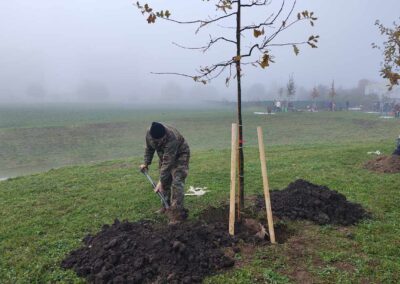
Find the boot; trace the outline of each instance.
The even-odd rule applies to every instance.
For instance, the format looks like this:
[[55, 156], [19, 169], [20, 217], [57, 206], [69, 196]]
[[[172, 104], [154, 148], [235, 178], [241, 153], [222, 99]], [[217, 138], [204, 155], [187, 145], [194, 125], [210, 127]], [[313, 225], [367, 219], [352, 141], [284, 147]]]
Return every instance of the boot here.
[[169, 220], [169, 225], [175, 225], [180, 223], [187, 219], [188, 215], [188, 210], [184, 208], [180, 209], [176, 208], [172, 208], [166, 212]]

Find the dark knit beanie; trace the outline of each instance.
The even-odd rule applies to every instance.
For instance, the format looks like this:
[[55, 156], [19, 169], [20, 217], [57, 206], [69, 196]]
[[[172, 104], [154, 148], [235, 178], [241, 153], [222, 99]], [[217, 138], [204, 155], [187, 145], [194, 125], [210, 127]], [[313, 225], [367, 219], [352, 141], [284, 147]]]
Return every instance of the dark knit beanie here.
[[166, 133], [165, 128], [161, 123], [156, 122], [152, 122], [152, 124], [150, 128], [150, 134], [153, 139], [159, 139], [163, 137], [164, 137], [165, 133]]

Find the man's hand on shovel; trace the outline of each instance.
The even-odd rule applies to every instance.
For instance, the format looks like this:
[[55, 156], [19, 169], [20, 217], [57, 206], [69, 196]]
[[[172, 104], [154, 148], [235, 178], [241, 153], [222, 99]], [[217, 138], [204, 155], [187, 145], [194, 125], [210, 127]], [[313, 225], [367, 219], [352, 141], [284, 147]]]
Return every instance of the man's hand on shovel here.
[[141, 165], [140, 168], [140, 170], [146, 177], [150, 182], [152, 184], [154, 192], [159, 196], [163, 204], [166, 209], [169, 209], [169, 205], [165, 198], [164, 194], [163, 193], [163, 188], [160, 181], [157, 185], [156, 185], [150, 176], [147, 172], [148, 168], [147, 169], [147, 165]]
[[141, 172], [148, 171], [148, 165], [144, 164], [141, 164], [140, 166], [140, 170]]
[[154, 189], [154, 190], [157, 194], [159, 192], [163, 193], [164, 192], [163, 187], [160, 181], [159, 181]]

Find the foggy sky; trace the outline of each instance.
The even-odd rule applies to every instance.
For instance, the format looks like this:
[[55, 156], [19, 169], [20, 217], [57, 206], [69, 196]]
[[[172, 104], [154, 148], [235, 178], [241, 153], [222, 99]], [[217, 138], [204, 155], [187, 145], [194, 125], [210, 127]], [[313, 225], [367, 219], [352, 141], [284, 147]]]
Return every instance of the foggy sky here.
[[[235, 86], [225, 87], [223, 76], [206, 87], [182, 77], [151, 75], [151, 71], [162, 72], [166, 71], [193, 74], [196, 68], [230, 58], [236, 54], [234, 46], [218, 43], [214, 49], [206, 53], [190, 50], [183, 50], [171, 43], [175, 42], [187, 46], [201, 46], [207, 43], [210, 34], [234, 39], [234, 30], [215, 26], [205, 28], [195, 35], [196, 25], [178, 25], [160, 20], [154, 25], [148, 25], [145, 19], [131, 1], [125, 0], [1, 0], [0, 8], [0, 102], [57, 101], [126, 101], [135, 102], [158, 101], [162, 98], [173, 101], [178, 101], [194, 93], [194, 99], [235, 99]], [[281, 47], [270, 50], [276, 61], [266, 70], [249, 66], [244, 67], [243, 89], [256, 88], [275, 89], [286, 84], [291, 73], [294, 77], [297, 85], [310, 88], [318, 84], [329, 85], [333, 79], [336, 85], [348, 88], [355, 86], [361, 78], [380, 82], [379, 71], [382, 56], [380, 51], [370, 47], [372, 42], [380, 43], [384, 41], [374, 24], [376, 19], [389, 26], [399, 20], [400, 0], [299, 0], [293, 16], [304, 9], [313, 10], [318, 19], [314, 28], [305, 22], [287, 30], [275, 43], [303, 41], [311, 34], [321, 35], [317, 50], [300, 45], [300, 54], [295, 56], [291, 47]], [[199, 0], [173, 1], [150, 1], [151, 5], [160, 9], [170, 9], [174, 18], [184, 20], [197, 19], [217, 15], [212, 1], [204, 2]], [[255, 23], [276, 11], [280, 1], [274, 0], [267, 8], [244, 10], [244, 22], [250, 24]], [[244, 49], [256, 41], [249, 32], [243, 39]], [[233, 19], [222, 23], [225, 27], [233, 26]]]

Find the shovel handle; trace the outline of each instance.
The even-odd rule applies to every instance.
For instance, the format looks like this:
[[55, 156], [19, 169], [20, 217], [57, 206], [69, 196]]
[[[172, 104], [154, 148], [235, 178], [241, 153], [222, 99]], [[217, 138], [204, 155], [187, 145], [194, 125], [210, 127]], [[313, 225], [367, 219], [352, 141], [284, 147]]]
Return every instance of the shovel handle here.
[[[168, 202], [167, 202], [163, 193], [158, 191], [157, 194], [160, 198], [162, 202], [164, 207], [167, 209], [169, 209], [169, 207]], [[147, 172], [148, 171], [144, 169], [140, 171], [146, 176], [146, 177], [152, 185], [154, 190], [156, 188], [156, 184], [155, 183]]]

